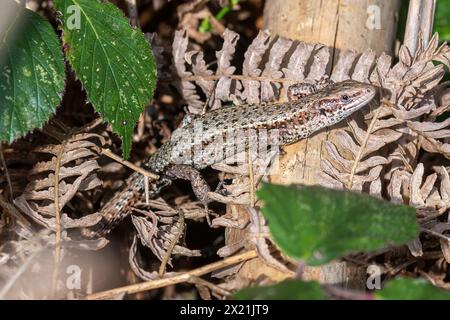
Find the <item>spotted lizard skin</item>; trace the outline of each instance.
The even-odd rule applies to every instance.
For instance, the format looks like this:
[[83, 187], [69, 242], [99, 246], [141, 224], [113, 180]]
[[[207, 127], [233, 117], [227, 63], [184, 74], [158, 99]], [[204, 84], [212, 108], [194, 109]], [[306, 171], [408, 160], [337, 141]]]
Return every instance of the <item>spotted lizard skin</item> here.
[[[226, 139], [227, 135], [233, 135], [240, 136], [240, 132], [247, 130], [254, 130], [255, 132], [277, 130], [279, 146], [287, 145], [308, 137], [322, 129], [336, 124], [369, 103], [375, 97], [376, 89], [372, 85], [351, 80], [330, 84], [319, 90], [312, 85], [300, 85], [292, 88], [289, 102], [225, 107], [208, 112], [186, 123], [173, 132], [171, 139], [166, 143], [144, 163], [143, 168], [160, 175], [160, 180], [149, 183], [149, 197], [153, 198], [176, 177], [185, 179], [193, 174], [184, 172], [182, 176], [170, 174], [170, 170], [176, 165], [181, 165], [199, 170], [217, 163], [221, 160], [211, 156], [185, 156], [195, 154], [195, 150], [205, 150], [218, 141], [224, 141], [221, 147], [225, 150], [232, 150], [237, 153], [245, 151], [248, 147], [248, 143], [235, 139]], [[133, 206], [143, 198], [144, 186], [144, 177], [136, 171], [127, 180], [124, 188], [108, 201], [101, 211], [103, 217], [100, 227], [95, 231], [95, 235], [106, 235], [119, 222], [132, 212]], [[307, 92], [306, 97], [300, 92]]]

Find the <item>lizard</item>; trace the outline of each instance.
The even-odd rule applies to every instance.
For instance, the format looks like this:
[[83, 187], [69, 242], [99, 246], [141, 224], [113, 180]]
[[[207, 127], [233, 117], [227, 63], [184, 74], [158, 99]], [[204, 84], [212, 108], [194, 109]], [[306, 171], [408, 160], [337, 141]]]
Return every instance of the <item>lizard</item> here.
[[[279, 146], [291, 144], [308, 137], [320, 130], [334, 125], [338, 123], [366, 105], [373, 99], [376, 93], [376, 88], [370, 84], [349, 80], [337, 83], [329, 82], [315, 84], [300, 83], [289, 87], [288, 92], [289, 102], [269, 103], [261, 105], [246, 105], [225, 107], [207, 112], [195, 118], [186, 117], [187, 121], [174, 131], [170, 139], [165, 143], [143, 163], [143, 168], [159, 175], [159, 179], [150, 183], [148, 193], [151, 198], [156, 197], [164, 187], [168, 186], [174, 179], [181, 179], [190, 180], [192, 188], [197, 198], [206, 205], [209, 201], [207, 194], [210, 190], [208, 185], [198, 171], [221, 161], [213, 156], [195, 156], [195, 149], [204, 150], [218, 141], [224, 141], [227, 134], [232, 134], [242, 130], [254, 130], [258, 132], [277, 130]], [[102, 219], [94, 235], [106, 235], [116, 225], [132, 212], [134, 206], [142, 197], [145, 185], [143, 174], [135, 172], [127, 180], [123, 188], [104, 205], [100, 212]], [[221, 146], [231, 148], [234, 153], [245, 152], [249, 144], [239, 139], [229, 139]]]

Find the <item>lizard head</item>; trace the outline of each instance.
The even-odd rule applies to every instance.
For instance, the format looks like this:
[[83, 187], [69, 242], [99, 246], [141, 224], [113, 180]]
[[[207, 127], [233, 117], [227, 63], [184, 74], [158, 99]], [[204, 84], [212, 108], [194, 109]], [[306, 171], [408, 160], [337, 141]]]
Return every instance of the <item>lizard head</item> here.
[[316, 102], [311, 107], [310, 111], [315, 114], [317, 121], [316, 125], [319, 127], [329, 126], [337, 123], [369, 103], [374, 97], [376, 93], [376, 89], [372, 85], [351, 80], [347, 80], [342, 82], [330, 85], [325, 89], [317, 93], [315, 98]]

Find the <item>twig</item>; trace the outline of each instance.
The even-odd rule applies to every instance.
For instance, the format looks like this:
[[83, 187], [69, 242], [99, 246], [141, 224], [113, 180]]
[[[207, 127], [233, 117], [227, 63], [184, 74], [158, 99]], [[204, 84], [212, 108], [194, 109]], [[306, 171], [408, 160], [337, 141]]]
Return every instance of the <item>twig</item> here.
[[198, 277], [226, 267], [232, 265], [252, 259], [257, 258], [258, 254], [254, 249], [246, 252], [239, 254], [230, 257], [190, 271], [185, 273], [166, 278], [150, 281], [140, 283], [113, 289], [89, 295], [85, 297], [87, 300], [103, 299], [123, 293], [131, 294], [151, 290], [189, 281], [193, 275]]
[[[226, 77], [233, 80], [248, 80], [263, 81], [267, 81], [281, 83], [294, 83], [297, 81], [290, 79], [282, 78], [278, 79], [272, 78], [274, 77], [260, 76], [256, 76], [236, 75], [230, 75]], [[193, 76], [189, 76], [183, 77], [180, 79], [183, 81], [198, 81], [202, 80], [211, 81], [218, 80], [224, 76], [220, 75], [215, 75], [205, 76], [191, 75]]]
[[141, 173], [143, 175], [152, 179], [152, 180], [156, 180], [159, 179], [159, 175], [157, 175], [146, 170], [140, 167], [135, 165], [132, 163], [128, 161], [123, 159], [112, 152], [108, 149], [102, 149], [102, 154], [106, 155], [107, 156], [121, 164], [126, 166], [137, 172]]
[[353, 183], [354, 177], [356, 173], [357, 167], [363, 156], [364, 151], [366, 148], [373, 129], [377, 121], [382, 108], [381, 105], [375, 112], [373, 117], [368, 127], [366, 134], [362, 143], [355, 158], [350, 174], [347, 186], [347, 189], [351, 190]]
[[227, 296], [225, 297], [231, 296], [231, 292], [220, 287], [214, 284], [199, 277], [195, 276], [191, 276], [188, 282], [196, 285], [200, 285], [206, 287], [215, 292], [223, 296]]
[[126, 0], [126, 2], [128, 6], [128, 11], [131, 24], [134, 27], [140, 27], [139, 18], [137, 7], [136, 0]]
[[422, 226], [421, 230], [424, 232], [429, 234], [446, 241], [450, 243], [450, 238], [440, 233], [430, 229], [424, 228]]
[[[233, 80], [239, 80], [241, 81], [245, 80], [264, 81], [268, 81], [276, 83], [294, 83], [299, 82], [293, 79], [281, 78], [275, 78], [268, 76], [255, 76], [239, 75], [233, 74], [235, 75], [228, 75], [227, 78]], [[181, 77], [181, 81], [217, 81], [224, 76], [218, 75], [212, 75], [208, 76], [200, 75], [190, 75], [192, 76]], [[173, 82], [173, 78], [166, 78], [160, 80], [160, 82], [169, 83]]]
[[164, 276], [165, 270], [169, 260], [176, 245], [178, 243], [184, 232], [185, 226], [185, 219], [183, 211], [179, 208], [178, 207], [179, 219], [176, 226], [177, 230], [177, 234], [175, 234], [173, 241], [170, 243], [168, 248], [161, 262], [160, 268], [158, 273], [161, 278]]

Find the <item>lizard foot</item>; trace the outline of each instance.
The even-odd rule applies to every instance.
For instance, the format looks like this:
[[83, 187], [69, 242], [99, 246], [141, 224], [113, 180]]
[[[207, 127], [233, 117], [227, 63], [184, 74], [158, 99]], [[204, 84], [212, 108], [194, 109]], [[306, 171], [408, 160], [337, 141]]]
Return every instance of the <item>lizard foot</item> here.
[[220, 195], [225, 196], [231, 195], [231, 193], [225, 188], [223, 188], [224, 185], [228, 185], [231, 184], [231, 179], [227, 179], [225, 180], [221, 180], [217, 186], [214, 192]]

